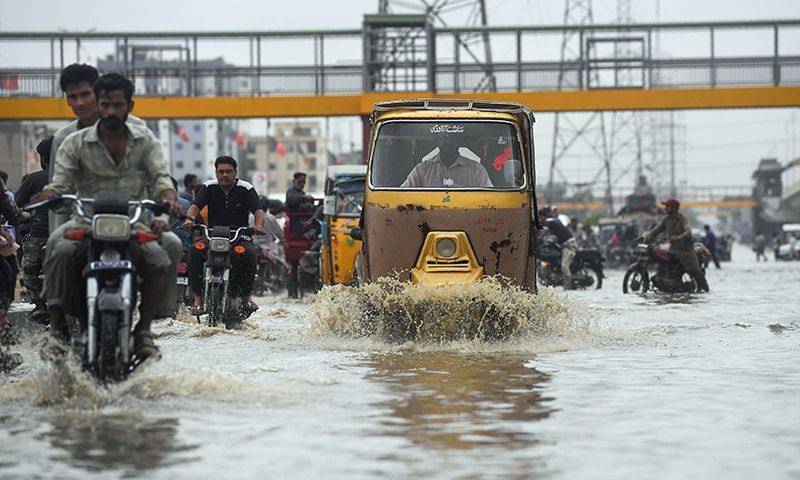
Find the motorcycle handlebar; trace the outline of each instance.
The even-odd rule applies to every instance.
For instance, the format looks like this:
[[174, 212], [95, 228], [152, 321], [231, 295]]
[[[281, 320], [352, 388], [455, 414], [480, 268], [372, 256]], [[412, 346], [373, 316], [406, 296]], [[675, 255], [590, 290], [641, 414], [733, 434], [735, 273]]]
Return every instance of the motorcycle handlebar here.
[[[61, 195], [56, 195], [48, 199], [26, 205], [22, 209], [23, 211], [30, 212], [43, 207], [52, 209], [59, 208], [65, 200], [73, 203], [78, 216], [87, 221], [91, 222], [91, 216], [87, 215], [84, 209], [84, 205], [92, 205], [96, 202], [94, 198], [81, 198], [73, 194], [65, 194]], [[135, 207], [134, 213], [130, 220], [130, 225], [138, 222], [144, 210], [151, 210], [155, 215], [160, 215], [168, 212], [171, 206], [165, 202], [157, 202], [147, 199], [137, 201], [133, 200], [128, 201], [128, 207]]]
[[[239, 227], [235, 229], [231, 228], [231, 232], [235, 232], [232, 238], [230, 238], [231, 243], [235, 243], [240, 237], [244, 235], [248, 235], [253, 236], [256, 232], [250, 227]], [[196, 223], [190, 227], [193, 231], [202, 231], [203, 235], [206, 239], [210, 239], [208, 226], [201, 224]]]

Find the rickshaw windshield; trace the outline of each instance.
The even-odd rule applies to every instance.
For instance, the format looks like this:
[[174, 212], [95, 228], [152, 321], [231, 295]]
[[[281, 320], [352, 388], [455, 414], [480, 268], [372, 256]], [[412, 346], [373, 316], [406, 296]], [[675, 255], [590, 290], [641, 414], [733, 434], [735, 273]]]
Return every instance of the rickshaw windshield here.
[[525, 183], [525, 175], [517, 132], [513, 124], [500, 121], [443, 120], [439, 121], [390, 121], [381, 125], [376, 138], [371, 161], [371, 186], [378, 188], [469, 190], [480, 189], [519, 190]]
[[359, 214], [364, 200], [364, 181], [363, 177], [361, 179], [343, 182], [339, 183], [335, 188], [336, 200], [336, 205], [335, 210], [336, 214]]

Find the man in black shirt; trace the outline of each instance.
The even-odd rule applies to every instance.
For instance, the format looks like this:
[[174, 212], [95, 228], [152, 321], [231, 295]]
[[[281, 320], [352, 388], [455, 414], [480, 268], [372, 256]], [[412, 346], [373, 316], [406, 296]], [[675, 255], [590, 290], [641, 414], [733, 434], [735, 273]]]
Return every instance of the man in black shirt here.
[[[254, 215], [254, 231], [258, 233], [262, 232], [265, 219], [264, 211], [261, 207], [257, 193], [252, 185], [237, 178], [237, 161], [229, 156], [221, 156], [216, 159], [215, 166], [216, 180], [208, 181], [202, 186], [187, 213], [188, 218], [196, 218], [203, 207], [208, 207], [207, 220], [208, 227], [223, 226], [234, 228], [249, 226], [249, 213]], [[250, 239], [240, 237], [236, 244], [231, 246], [231, 292], [233, 296], [242, 298], [252, 307], [250, 299], [257, 266], [256, 249]], [[206, 256], [206, 249], [191, 248], [189, 259], [189, 274], [195, 307], [199, 309], [202, 304], [201, 292], [203, 287], [203, 266]], [[244, 247], [246, 251], [242, 254], [234, 253], [234, 247], [238, 245]], [[186, 220], [184, 227], [190, 227], [193, 220]]]
[[551, 234], [557, 237], [562, 250], [562, 258], [561, 265], [563, 284], [564, 290], [570, 290], [572, 286], [571, 264], [577, 252], [577, 244], [571, 232], [560, 220], [555, 212], [555, 208], [547, 207], [540, 210], [540, 217], [544, 226], [548, 228]]
[[[23, 254], [21, 263], [22, 275], [22, 283], [31, 295], [35, 308], [31, 315], [36, 320], [47, 321], [48, 317], [46, 302], [41, 296], [42, 286], [41, 276], [43, 264], [43, 248], [46, 244], [49, 236], [49, 214], [47, 209], [41, 208], [36, 210], [32, 217], [26, 212], [22, 213], [23, 219], [29, 221], [30, 227], [29, 233], [22, 241]], [[41, 141], [36, 148], [39, 157], [42, 170], [29, 174], [18, 189], [15, 195], [15, 203], [19, 206], [23, 206], [31, 202], [31, 197], [41, 192], [48, 183], [48, 167], [53, 140], [52, 136]]]

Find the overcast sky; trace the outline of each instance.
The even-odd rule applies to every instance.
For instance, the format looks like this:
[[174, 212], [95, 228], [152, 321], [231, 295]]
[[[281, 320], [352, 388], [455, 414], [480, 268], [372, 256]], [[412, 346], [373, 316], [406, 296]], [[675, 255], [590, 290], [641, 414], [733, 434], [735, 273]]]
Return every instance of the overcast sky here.
[[[378, 0], [294, 0], [290, 2], [229, 0], [225, 1], [147, 0], [121, 2], [97, 1], [72, 2], [51, 0], [27, 0], [23, 2], [0, 0], [0, 31], [84, 31], [92, 29], [103, 31], [287, 30], [300, 29], [359, 28], [364, 13], [375, 13]], [[761, 157], [776, 156], [783, 162], [800, 154], [800, 109], [748, 110], [685, 111], [678, 114], [678, 120], [685, 126], [683, 158], [688, 171], [679, 174], [694, 185], [749, 184], [749, 176]], [[725, 0], [709, 1], [687, 0], [633, 0], [633, 22], [780, 19], [800, 19], [800, 0]], [[564, 0], [487, 0], [490, 25], [557, 24], [563, 21]], [[49, 48], [33, 51], [4, 48], [0, 48], [0, 66], [49, 66]], [[731, 37], [718, 55], [762, 54], [771, 48], [769, 32], [749, 38]], [[539, 114], [538, 119], [538, 161], [540, 174], [547, 175], [553, 130], [553, 114]], [[670, 56], [687, 56], [687, 52], [707, 49], [707, 42], [690, 36], [663, 39], [661, 48]], [[593, 0], [595, 22], [614, 22], [616, 13], [616, 0]], [[800, 30], [782, 38], [781, 49], [800, 56]], [[229, 45], [224, 53], [227, 60], [245, 59], [248, 55], [246, 45]], [[337, 121], [333, 131], [347, 138], [351, 129], [357, 136], [360, 128], [348, 128], [347, 121]], [[594, 167], [576, 161], [564, 165], [565, 170], [577, 172]], [[552, 55], [555, 50], [545, 46], [529, 55]], [[109, 51], [104, 52], [87, 50], [83, 53], [93, 63], [93, 58]], [[498, 56], [510, 53], [502, 44], [494, 45]], [[454, 14], [451, 22], [456, 26], [460, 20]], [[254, 124], [253, 131], [264, 131]]]

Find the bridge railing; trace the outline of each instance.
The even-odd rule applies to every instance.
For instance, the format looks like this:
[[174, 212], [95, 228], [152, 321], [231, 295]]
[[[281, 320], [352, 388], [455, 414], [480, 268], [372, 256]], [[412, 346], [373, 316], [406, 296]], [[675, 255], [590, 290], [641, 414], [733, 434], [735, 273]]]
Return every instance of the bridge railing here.
[[[429, 78], [424, 71], [428, 64], [388, 61], [384, 67], [392, 71], [403, 91], [467, 92], [490, 88], [500, 91], [581, 90], [604, 88], [660, 88], [800, 85], [800, 20], [643, 24], [626, 25], [493, 27], [440, 29], [432, 31], [436, 61], [429, 64], [435, 70]], [[361, 30], [325, 30], [286, 32], [190, 32], [134, 33], [128, 32], [54, 33], [0, 32], [0, 46], [9, 65], [0, 67], [0, 97], [59, 97], [58, 74], [62, 67], [90, 54], [101, 71], [117, 71], [134, 79], [139, 95], [188, 96], [240, 96], [361, 93], [365, 86]], [[463, 40], [485, 34], [496, 53], [491, 62]], [[561, 61], [558, 57], [561, 38], [569, 38], [577, 56]], [[613, 47], [621, 44], [634, 51], [621, 56]], [[388, 81], [378, 88], [391, 91], [399, 89]], [[673, 39], [659, 47], [659, 38]], [[751, 42], [761, 48], [746, 48]], [[674, 46], [670, 56], [663, 51]], [[434, 84], [427, 84], [427, 78], [435, 79]]]

